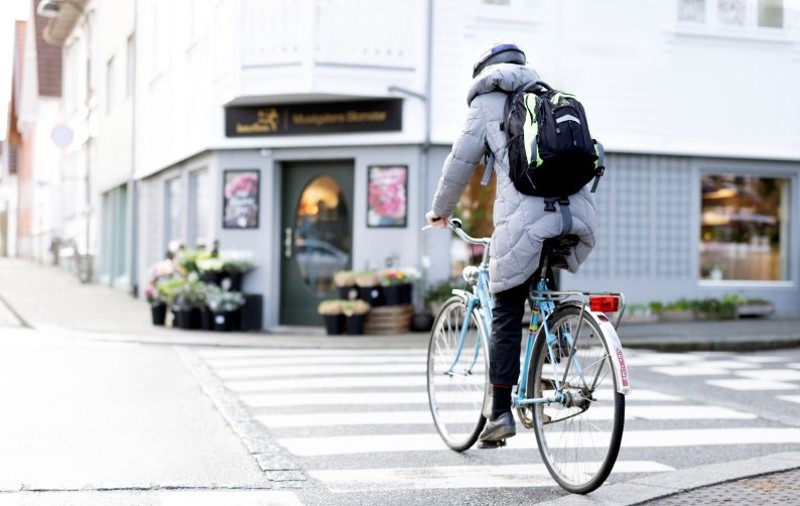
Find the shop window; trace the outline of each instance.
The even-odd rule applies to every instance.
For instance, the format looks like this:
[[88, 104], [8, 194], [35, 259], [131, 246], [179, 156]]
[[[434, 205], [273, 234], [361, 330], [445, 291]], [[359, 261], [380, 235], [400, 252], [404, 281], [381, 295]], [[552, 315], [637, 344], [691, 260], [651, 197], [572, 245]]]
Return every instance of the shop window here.
[[700, 278], [704, 280], [729, 280], [780, 281], [788, 279], [788, 253], [789, 179], [733, 175], [704, 175], [702, 179], [700, 262]]
[[749, 28], [784, 28], [784, 0], [678, 0], [678, 20], [683, 23], [711, 26]]
[[209, 233], [211, 223], [210, 216], [210, 210], [211, 194], [209, 186], [209, 179], [207, 170], [204, 169], [195, 171], [189, 174], [189, 231], [188, 238], [191, 246], [195, 248], [211, 248]]
[[182, 242], [181, 235], [181, 223], [182, 219], [181, 206], [181, 195], [180, 178], [173, 178], [165, 182], [165, 215], [164, 224], [165, 228], [164, 232], [165, 242], [168, 248], [175, 248], [178, 244]]

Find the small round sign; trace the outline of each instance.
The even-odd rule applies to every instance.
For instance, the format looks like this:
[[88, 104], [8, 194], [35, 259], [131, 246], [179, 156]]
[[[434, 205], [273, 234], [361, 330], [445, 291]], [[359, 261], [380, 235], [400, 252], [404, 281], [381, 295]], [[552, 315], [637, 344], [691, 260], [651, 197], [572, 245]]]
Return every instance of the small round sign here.
[[51, 139], [54, 143], [54, 144], [60, 148], [65, 148], [72, 142], [73, 138], [73, 132], [71, 128], [65, 124], [61, 123], [54, 126], [51, 132]]

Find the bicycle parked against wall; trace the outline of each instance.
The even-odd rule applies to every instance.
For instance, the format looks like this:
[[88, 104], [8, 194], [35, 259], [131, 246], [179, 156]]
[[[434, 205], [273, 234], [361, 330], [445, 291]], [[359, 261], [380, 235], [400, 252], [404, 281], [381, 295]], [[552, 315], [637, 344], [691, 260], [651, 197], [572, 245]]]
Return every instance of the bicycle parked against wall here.
[[[545, 240], [542, 253], [541, 278], [535, 282], [530, 294], [531, 320], [523, 353], [520, 378], [511, 400], [522, 426], [534, 430], [542, 460], [555, 481], [568, 492], [584, 494], [597, 489], [609, 475], [617, 459], [624, 427], [625, 397], [630, 388], [623, 350], [616, 331], [624, 310], [624, 297], [622, 293], [566, 291], [553, 291], [553, 267], [559, 267], [577, 241], [577, 236], [567, 236]], [[445, 444], [455, 451], [465, 451], [476, 442], [491, 410], [488, 362], [493, 302], [488, 286], [488, 266], [491, 238], [473, 238], [463, 231], [459, 220], [453, 219], [449, 226], [464, 242], [485, 247], [480, 265], [464, 267], [463, 276], [470, 286], [469, 290], [453, 290], [453, 296], [444, 303], [434, 322], [428, 351], [427, 388], [433, 421]], [[617, 313], [613, 325], [605, 313]]]

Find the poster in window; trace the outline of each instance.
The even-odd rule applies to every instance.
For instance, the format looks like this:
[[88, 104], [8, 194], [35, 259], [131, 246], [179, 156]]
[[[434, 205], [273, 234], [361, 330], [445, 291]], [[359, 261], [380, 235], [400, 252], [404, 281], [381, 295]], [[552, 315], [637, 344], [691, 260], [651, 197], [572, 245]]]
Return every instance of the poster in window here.
[[259, 180], [260, 173], [256, 170], [235, 170], [224, 170], [223, 228], [230, 229], [251, 229], [259, 227], [259, 200], [260, 194]]
[[406, 227], [407, 213], [407, 184], [408, 166], [388, 165], [386, 166], [369, 166], [368, 171], [368, 202], [367, 223], [368, 227]]

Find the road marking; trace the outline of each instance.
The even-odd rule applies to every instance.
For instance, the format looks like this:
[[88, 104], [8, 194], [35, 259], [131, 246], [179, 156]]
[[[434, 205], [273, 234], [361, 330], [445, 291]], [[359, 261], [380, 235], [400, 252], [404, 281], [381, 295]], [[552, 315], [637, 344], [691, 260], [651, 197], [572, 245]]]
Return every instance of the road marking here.
[[[330, 427], [368, 425], [432, 425], [432, 416], [429, 410], [410, 411], [332, 412], [315, 412], [311, 414], [299, 414], [279, 415], [267, 414], [254, 416], [257, 421], [270, 428]], [[678, 405], [650, 406], [630, 406], [626, 407], [626, 418], [630, 420], [634, 419], [653, 420], [756, 419], [757, 415], [714, 406]], [[612, 420], [613, 408], [597, 407], [592, 409], [592, 420]], [[448, 411], [447, 415], [455, 419], [469, 419], [476, 412], [465, 410], [461, 411]]]
[[780, 395], [775, 397], [778, 398], [776, 399], [787, 401], [789, 402], [800, 403], [800, 395]]
[[344, 364], [350, 365], [357, 364], [375, 365], [382, 364], [420, 364], [424, 368], [427, 362], [426, 355], [418, 355], [367, 356], [332, 356], [328, 355], [296, 357], [269, 357], [235, 358], [205, 359], [206, 363], [215, 369], [226, 368], [255, 367], [261, 367], [265, 368], [295, 366], [312, 366]]
[[352, 375], [396, 373], [412, 373], [424, 379], [426, 375], [426, 364], [400, 364], [360, 365], [356, 366], [346, 364], [332, 366], [320, 365], [281, 367], [259, 367], [255, 368], [219, 369], [215, 371], [218, 377], [225, 379], [236, 379], [277, 377], [281, 378], [314, 376], [321, 377], [342, 374]]
[[758, 379], [770, 381], [783, 382], [800, 381], [800, 370], [784, 369], [764, 369], [756, 371], [738, 371], [734, 374], [738, 376], [743, 376], [752, 379]]
[[703, 376], [726, 375], [730, 374], [728, 370], [708, 368], [703, 364], [695, 364], [697, 365], [677, 366], [654, 367], [650, 369], [655, 372], [671, 376]]
[[198, 354], [205, 358], [254, 358], [285, 357], [313, 357], [336, 356], [403, 356], [418, 355], [422, 357], [426, 357], [426, 350], [419, 348], [389, 349], [382, 348], [368, 349], [345, 349], [341, 348], [331, 349], [251, 349], [223, 349], [209, 348], [199, 350]]
[[[544, 464], [529, 464], [527, 465], [451, 466], [417, 467], [413, 468], [395, 468], [347, 470], [317, 470], [307, 471], [310, 476], [323, 482], [332, 492], [349, 492], [379, 490], [465, 488], [502, 488], [553, 487], [554, 483]], [[614, 473], [647, 473], [673, 471], [675, 468], [651, 461], [617, 461], [614, 467]]]
[[[399, 376], [323, 377], [303, 377], [256, 381], [227, 381], [224, 385], [234, 392], [252, 392], [276, 390], [285, 391], [291, 389], [307, 389], [322, 390], [348, 388], [402, 387], [418, 387], [425, 386], [427, 382], [426, 376], [422, 374], [417, 375]], [[471, 383], [483, 386], [485, 379], [477, 378]]]
[[[723, 428], [701, 429], [624, 431], [622, 445], [626, 448], [684, 447], [759, 444], [800, 444], [800, 429], [796, 428]], [[437, 434], [390, 434], [383, 435], [278, 438], [278, 443], [295, 455], [305, 457], [332, 455], [348, 455], [368, 453], [427, 451], [440, 451], [446, 447]], [[537, 449], [534, 433], [529, 432], [518, 435], [509, 441], [508, 449]], [[595, 433], [596, 437], [582, 439], [582, 447], [591, 446], [592, 441], [599, 441], [598, 446], [608, 439], [606, 432]], [[573, 441], [566, 441], [562, 438], [560, 445], [567, 447], [579, 446]]]
[[720, 380], [706, 380], [705, 382], [710, 385], [733, 390], [740, 391], [778, 390], [797, 390], [800, 386], [795, 384], [776, 381], [771, 381], [751, 379], [722, 379]]
[[[425, 390], [410, 392], [378, 392], [356, 393], [324, 392], [320, 393], [312, 392], [307, 394], [297, 393], [249, 394], [241, 395], [240, 400], [252, 408], [321, 405], [366, 405], [373, 404], [377, 405], [400, 404], [428, 404], [428, 397]], [[642, 401], [665, 402], [680, 402], [680, 397], [651, 390], [641, 390], [633, 390], [628, 399]], [[455, 393], [448, 393], [448, 402], [469, 402], [473, 400], [475, 392], [464, 392], [459, 395]]]

